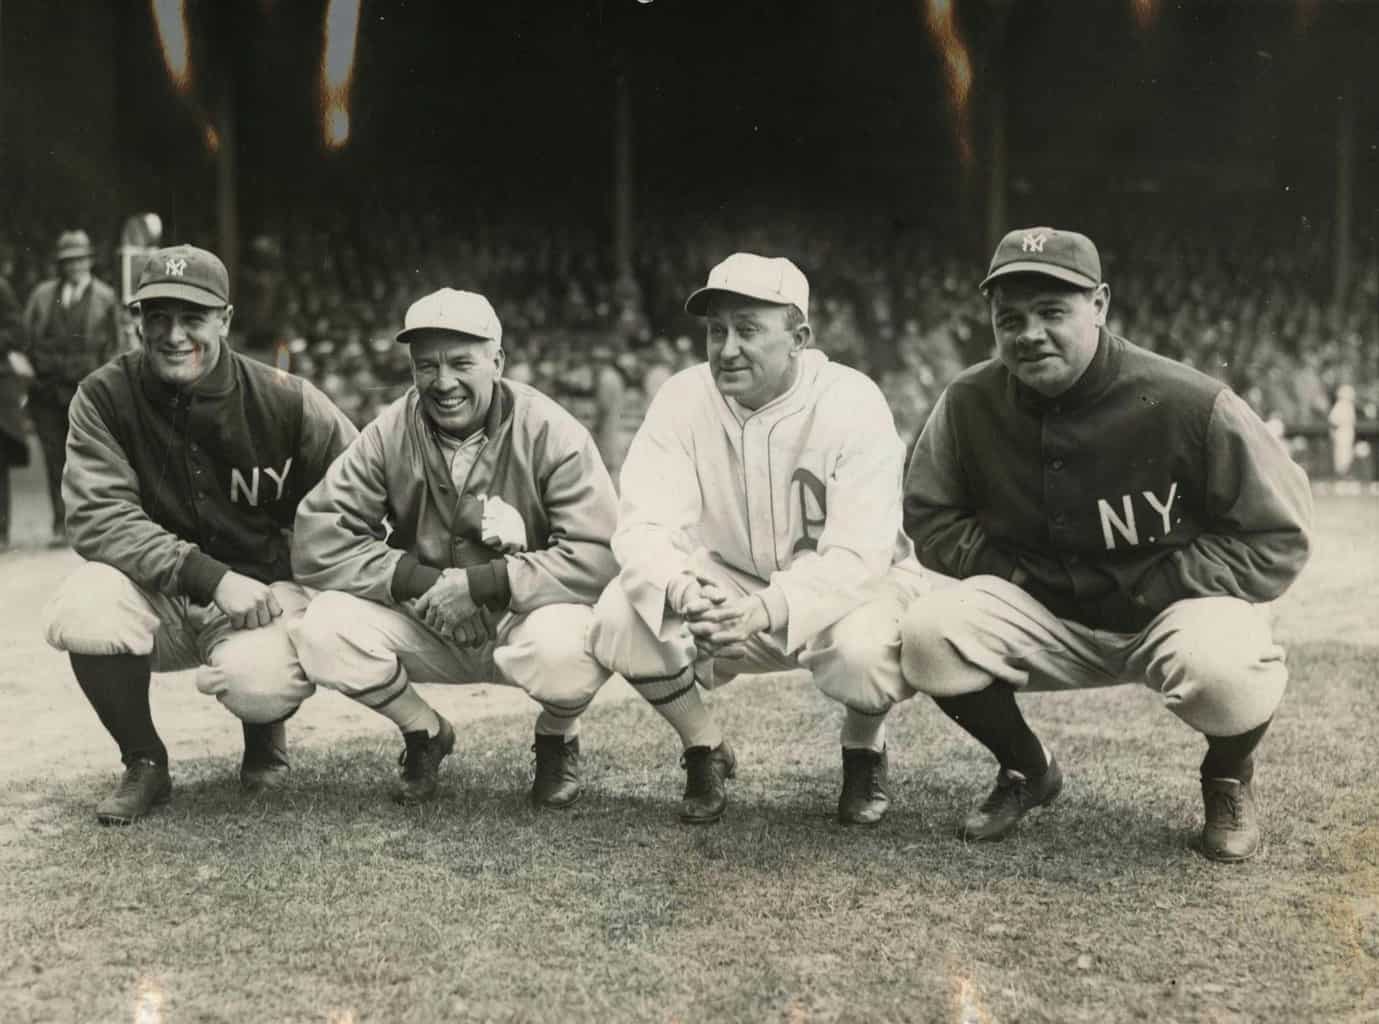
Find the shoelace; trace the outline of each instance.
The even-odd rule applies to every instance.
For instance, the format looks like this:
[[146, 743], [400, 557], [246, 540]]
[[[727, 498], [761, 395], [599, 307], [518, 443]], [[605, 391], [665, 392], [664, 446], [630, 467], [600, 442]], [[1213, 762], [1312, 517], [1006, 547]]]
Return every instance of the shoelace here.
[[1234, 791], [1217, 790], [1212, 793], [1211, 801], [1213, 812], [1219, 812], [1224, 809], [1225, 816], [1229, 818], [1231, 826], [1234, 827], [1238, 825], [1241, 817], [1241, 801]]
[[880, 776], [880, 760], [868, 758], [863, 763], [865, 767], [864, 771], [847, 772], [844, 776], [844, 790], [846, 795], [851, 796], [879, 797], [883, 792]]
[[117, 787], [116, 795], [120, 797], [131, 796], [138, 792], [147, 776], [157, 771], [157, 766], [149, 762], [135, 761], [127, 770]]
[[399, 756], [398, 763], [403, 769], [403, 778], [408, 779], [414, 779], [421, 778], [424, 774], [424, 766], [431, 739], [425, 732], [419, 735], [409, 734], [403, 736], [406, 746]]
[[558, 751], [546, 758], [542, 758], [538, 752], [537, 744], [533, 744], [531, 750], [534, 756], [536, 781], [541, 782], [554, 782], [561, 781], [565, 775], [565, 760]]
[[979, 808], [984, 812], [990, 813], [1013, 801], [1021, 806], [1025, 803], [1029, 780], [1011, 775], [1003, 771], [998, 776], [996, 786]]
[[711, 783], [714, 773], [712, 766], [712, 751], [706, 751], [702, 753], [696, 752], [692, 758], [687, 750], [681, 757], [680, 763], [687, 773], [687, 794], [696, 796], [708, 793], [711, 788]]

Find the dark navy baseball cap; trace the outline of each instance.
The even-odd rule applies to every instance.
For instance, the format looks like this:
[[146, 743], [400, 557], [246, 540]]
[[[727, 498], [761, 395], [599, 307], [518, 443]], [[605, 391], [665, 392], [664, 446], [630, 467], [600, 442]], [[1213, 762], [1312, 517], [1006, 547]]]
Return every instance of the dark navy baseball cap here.
[[141, 272], [136, 289], [130, 301], [136, 303], [153, 299], [175, 299], [201, 306], [219, 308], [229, 305], [229, 282], [226, 267], [218, 257], [209, 251], [188, 245], [181, 245], [157, 250], [148, 258]]
[[1034, 227], [1011, 231], [1003, 237], [994, 254], [986, 278], [981, 282], [980, 289], [985, 292], [998, 278], [1012, 274], [1040, 274], [1084, 288], [1096, 288], [1102, 281], [1101, 262], [1097, 248], [1090, 238], [1079, 233], [1046, 227]]

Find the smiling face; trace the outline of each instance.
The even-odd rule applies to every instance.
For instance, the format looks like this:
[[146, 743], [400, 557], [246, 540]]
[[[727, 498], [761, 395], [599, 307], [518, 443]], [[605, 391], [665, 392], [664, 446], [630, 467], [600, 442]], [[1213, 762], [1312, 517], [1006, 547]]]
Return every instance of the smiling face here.
[[1093, 289], [1081, 289], [1042, 275], [1013, 274], [999, 280], [991, 288], [990, 305], [998, 356], [1007, 369], [1020, 381], [1046, 397], [1058, 396], [1073, 386], [1089, 365], [1097, 349], [1100, 328], [1104, 323], [1109, 304], [1109, 290], [1104, 283]]
[[708, 360], [715, 382], [721, 393], [734, 399], [748, 409], [758, 409], [783, 394], [794, 382], [799, 352], [809, 344], [811, 330], [796, 307], [767, 303], [724, 292], [712, 297], [706, 315]]
[[499, 342], [445, 331], [424, 333], [409, 345], [414, 381], [421, 399], [423, 411], [435, 427], [457, 438], [466, 438], [483, 424], [492, 400], [494, 385], [501, 375], [504, 363], [504, 353]]
[[175, 299], [148, 299], [139, 304], [139, 330], [147, 360], [158, 378], [170, 384], [185, 386], [196, 382], [215, 366], [228, 333], [233, 307], [207, 307]]

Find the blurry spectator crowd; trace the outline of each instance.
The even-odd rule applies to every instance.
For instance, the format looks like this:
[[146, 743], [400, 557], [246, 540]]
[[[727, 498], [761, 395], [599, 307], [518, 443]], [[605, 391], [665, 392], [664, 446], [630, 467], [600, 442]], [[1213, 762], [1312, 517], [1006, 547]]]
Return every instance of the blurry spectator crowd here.
[[[985, 269], [969, 244], [888, 218], [763, 218], [763, 229], [736, 233], [685, 220], [642, 221], [630, 265], [620, 270], [607, 237], [587, 226], [520, 221], [469, 225], [441, 215], [371, 211], [294, 217], [250, 241], [241, 257], [235, 320], [242, 349], [316, 381], [357, 423], [367, 422], [409, 385], [407, 353], [391, 341], [410, 302], [445, 284], [485, 293], [503, 321], [508, 376], [530, 382], [570, 407], [593, 430], [615, 469], [650, 396], [667, 376], [704, 358], [702, 331], [682, 310], [683, 299], [724, 255], [738, 249], [790, 256], [809, 275], [815, 343], [832, 357], [868, 372], [884, 390], [906, 443], [915, 439], [940, 391], [962, 368], [991, 354], [991, 333], [984, 301], [975, 288]], [[1332, 302], [1328, 247], [1321, 232], [1283, 231], [1249, 223], [1225, 236], [1192, 225], [1146, 219], [1091, 233], [1100, 246], [1112, 297], [1109, 327], [1141, 345], [1184, 361], [1232, 385], [1280, 434], [1324, 430], [1339, 395], [1350, 394], [1360, 422], [1379, 419], [1379, 263], [1372, 248], [1358, 254], [1347, 301]], [[11, 231], [9, 279], [21, 297], [47, 272], [54, 231]], [[109, 261], [96, 274], [117, 283]]]

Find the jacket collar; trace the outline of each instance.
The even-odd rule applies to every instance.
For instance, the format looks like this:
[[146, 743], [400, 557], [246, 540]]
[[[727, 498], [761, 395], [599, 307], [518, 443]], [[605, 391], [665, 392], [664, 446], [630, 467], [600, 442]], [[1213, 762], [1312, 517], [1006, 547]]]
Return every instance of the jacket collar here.
[[220, 397], [230, 393], [235, 387], [234, 355], [228, 341], [222, 340], [219, 357], [210, 371], [192, 385], [184, 387], [169, 383], [159, 378], [153, 370], [146, 353], [141, 353], [139, 374], [142, 387], [147, 397], [152, 401], [174, 403], [180, 397], [206, 399]]
[[1083, 407], [1097, 398], [1115, 378], [1119, 371], [1124, 341], [1103, 328], [1099, 330], [1097, 348], [1090, 363], [1072, 387], [1057, 396], [1048, 397], [1027, 386], [1007, 370], [1007, 394], [1019, 406], [1035, 413], [1071, 411]]

